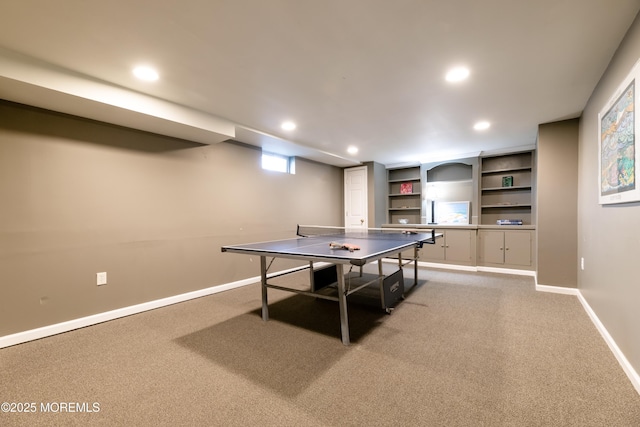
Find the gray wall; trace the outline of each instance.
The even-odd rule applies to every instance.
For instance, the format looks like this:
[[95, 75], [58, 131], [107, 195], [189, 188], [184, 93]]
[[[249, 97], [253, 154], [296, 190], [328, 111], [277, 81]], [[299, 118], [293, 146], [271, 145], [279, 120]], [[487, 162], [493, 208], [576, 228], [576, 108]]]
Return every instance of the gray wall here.
[[[598, 164], [598, 114], [640, 57], [640, 22], [638, 16], [628, 32], [588, 102], [580, 123], [578, 202], [578, 257], [585, 258], [585, 270], [578, 270], [578, 286], [581, 292], [636, 371], [640, 373], [640, 287], [639, 266], [640, 254], [640, 203], [602, 206], [598, 204], [599, 173]], [[636, 164], [636, 180], [640, 176]], [[636, 149], [640, 148], [636, 140]]]
[[578, 139], [579, 119], [539, 125], [537, 153], [537, 228], [537, 282], [542, 285], [568, 287], [577, 288], [577, 253]]
[[[243, 255], [221, 253], [220, 245], [294, 236], [296, 223], [342, 224], [342, 169], [298, 159], [295, 175], [266, 172], [260, 168], [260, 150], [233, 143], [203, 145], [123, 128], [0, 101], [0, 336], [14, 333], [259, 275], [259, 261]], [[102, 271], [108, 272], [108, 284], [97, 288], [95, 274]]]
[[369, 227], [380, 228], [383, 224], [387, 222], [387, 207], [386, 203], [388, 192], [388, 185], [386, 169], [384, 165], [376, 162], [366, 162], [363, 164], [367, 167], [368, 191], [368, 219]]

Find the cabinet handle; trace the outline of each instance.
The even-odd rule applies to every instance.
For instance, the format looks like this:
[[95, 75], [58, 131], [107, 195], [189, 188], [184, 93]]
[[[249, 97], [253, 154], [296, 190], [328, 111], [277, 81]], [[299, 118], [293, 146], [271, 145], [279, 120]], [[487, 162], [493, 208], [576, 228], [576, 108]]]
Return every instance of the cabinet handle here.
[[507, 248], [506, 246], [505, 250], [509, 250], [508, 246]]

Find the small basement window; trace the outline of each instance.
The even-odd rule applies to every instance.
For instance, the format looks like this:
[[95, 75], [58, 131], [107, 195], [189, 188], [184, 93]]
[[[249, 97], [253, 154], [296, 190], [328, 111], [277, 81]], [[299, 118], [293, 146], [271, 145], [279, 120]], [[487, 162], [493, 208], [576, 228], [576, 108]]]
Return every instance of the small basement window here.
[[262, 152], [262, 169], [268, 170], [292, 174], [295, 174], [295, 158], [271, 153], [266, 153]]

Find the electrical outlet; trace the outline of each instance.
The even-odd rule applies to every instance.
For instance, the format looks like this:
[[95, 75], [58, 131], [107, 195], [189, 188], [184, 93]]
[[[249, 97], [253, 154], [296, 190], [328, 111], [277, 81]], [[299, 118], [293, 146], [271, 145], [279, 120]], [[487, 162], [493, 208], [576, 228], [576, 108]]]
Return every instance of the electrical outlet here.
[[105, 272], [100, 272], [96, 274], [97, 278], [97, 284], [98, 286], [107, 284], [107, 273]]

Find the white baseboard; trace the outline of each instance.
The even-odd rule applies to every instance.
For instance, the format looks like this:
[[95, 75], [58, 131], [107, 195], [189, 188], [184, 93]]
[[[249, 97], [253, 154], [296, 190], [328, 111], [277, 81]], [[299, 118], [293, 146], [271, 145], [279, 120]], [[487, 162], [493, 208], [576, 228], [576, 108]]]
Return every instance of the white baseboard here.
[[536, 273], [535, 271], [527, 270], [504, 268], [481, 266], [473, 266], [450, 264], [418, 261], [418, 265], [423, 267], [444, 269], [461, 271], [480, 272], [488, 272], [504, 274], [518, 275], [531, 276], [535, 277]]
[[577, 296], [584, 309], [619, 363], [625, 373], [638, 393], [640, 395], [640, 377], [619, 348], [616, 343], [583, 296], [579, 289], [573, 288], [560, 287], [536, 284], [536, 291], [573, 295]]
[[178, 295], [109, 311], [42, 327], [13, 334], [0, 337], [0, 349], [30, 341], [58, 334], [127, 316], [162, 307], [213, 294], [254, 283], [261, 279], [258, 277], [238, 281]]
[[[206, 296], [252, 284], [260, 280], [258, 276], [221, 285], [135, 305], [34, 329], [0, 337], [0, 349], [38, 339], [62, 333], [150, 310]], [[537, 277], [535, 287], [537, 291], [576, 295], [587, 313], [623, 369], [636, 390], [640, 395], [640, 377], [624, 355], [595, 313], [591, 308], [578, 289], [537, 284]], [[465, 266], [424, 262], [418, 262], [418, 266], [467, 271], [478, 271], [525, 275], [536, 277], [535, 271], [521, 270], [487, 267]], [[273, 274], [281, 274], [287, 271], [295, 271], [300, 269], [298, 267]]]
[[544, 292], [563, 294], [573, 295], [578, 296], [580, 291], [576, 288], [572, 288], [553, 286], [536, 284], [535, 288], [537, 291]]
[[578, 290], [578, 299], [605, 341], [616, 358], [639, 395], [640, 393], [640, 377], [624, 355], [604, 326], [581, 293]]
[[467, 271], [474, 272], [478, 271], [476, 266], [457, 265], [453, 264], [436, 263], [430, 262], [419, 261], [418, 264], [421, 267], [445, 269], [460, 271]]
[[[261, 281], [260, 276], [245, 279], [200, 290], [190, 292], [109, 311], [42, 327], [13, 334], [0, 337], [0, 349], [34, 340], [39, 339], [112, 320], [154, 309], [210, 295], [255, 283]], [[308, 268], [304, 267], [292, 268], [274, 273], [268, 275], [269, 277]], [[313, 267], [320, 267], [328, 263], [315, 263]]]
[[478, 266], [477, 268], [479, 272], [488, 272], [504, 274], [517, 275], [536, 277], [536, 272], [532, 270], [513, 269], [507, 268], [502, 268], [482, 266]]

